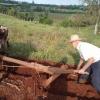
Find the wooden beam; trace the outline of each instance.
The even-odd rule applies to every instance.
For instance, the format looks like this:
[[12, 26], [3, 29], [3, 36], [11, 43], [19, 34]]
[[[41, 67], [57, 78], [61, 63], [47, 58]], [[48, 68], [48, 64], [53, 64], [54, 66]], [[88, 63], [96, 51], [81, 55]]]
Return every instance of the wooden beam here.
[[[35, 62], [36, 63], [33, 62], [32, 64], [28, 62], [23, 61], [12, 58], [0, 55], [0, 58], [2, 58], [2, 60], [14, 63], [19, 64], [27, 67], [24, 68], [28, 67], [26, 68], [33, 68], [37, 71], [41, 71], [49, 74], [56, 74], [54, 73], [59, 74], [61, 74], [74, 73], [75, 70], [72, 69], [66, 70], [62, 68], [55, 67], [49, 66], [45, 66], [41, 64], [39, 64]], [[87, 72], [86, 71], [86, 73], [87, 73]]]

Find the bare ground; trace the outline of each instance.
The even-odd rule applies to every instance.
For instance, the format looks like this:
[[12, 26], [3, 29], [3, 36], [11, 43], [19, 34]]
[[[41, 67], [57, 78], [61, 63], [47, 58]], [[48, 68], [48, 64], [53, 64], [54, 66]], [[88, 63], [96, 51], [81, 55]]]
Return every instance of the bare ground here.
[[[92, 86], [91, 83], [91, 79], [85, 84], [77, 84], [76, 81], [78, 79], [78, 75], [75, 76], [77, 77], [73, 77], [71, 74], [61, 75], [55, 80], [46, 88], [43, 88], [41, 85], [42, 82], [50, 77], [50, 75], [46, 73], [41, 72], [37, 72], [36, 70], [28, 68], [8, 68], [10, 69], [5, 68], [5, 70], [0, 71], [0, 100], [100, 100], [100, 96]], [[16, 59], [21, 59], [19, 60], [25, 61], [30, 63], [32, 62], [36, 62], [46, 66], [48, 65], [54, 67], [59, 67], [63, 64], [62, 63], [58, 63], [45, 60], [31, 60], [17, 57]], [[13, 63], [4, 62], [4, 64], [9, 65], [17, 65]], [[72, 68], [73, 66], [74, 65], [68, 64], [67, 65]]]

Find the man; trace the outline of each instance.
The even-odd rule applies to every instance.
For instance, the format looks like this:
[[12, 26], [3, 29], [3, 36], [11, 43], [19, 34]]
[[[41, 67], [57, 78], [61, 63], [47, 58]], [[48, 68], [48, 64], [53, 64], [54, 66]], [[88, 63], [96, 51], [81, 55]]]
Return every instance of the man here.
[[[70, 41], [69, 41], [72, 45], [72, 46], [78, 50], [80, 55], [80, 59], [77, 69], [79, 74], [82, 74], [79, 79], [80, 84], [81, 83], [84, 82], [88, 79], [89, 75], [84, 74], [85, 71], [91, 73], [92, 73], [92, 84], [95, 89], [100, 93], [100, 48], [89, 43], [83, 42], [81, 42], [82, 38], [78, 38], [80, 37], [76, 34], [74, 36], [73, 34], [70, 38]], [[86, 62], [82, 68], [82, 65], [85, 60]]]

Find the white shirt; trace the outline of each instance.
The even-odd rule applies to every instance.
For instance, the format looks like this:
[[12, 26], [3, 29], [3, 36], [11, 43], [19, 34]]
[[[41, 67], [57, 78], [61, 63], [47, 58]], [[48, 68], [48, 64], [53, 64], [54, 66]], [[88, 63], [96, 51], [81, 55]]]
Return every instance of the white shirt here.
[[79, 42], [78, 47], [77, 45], [78, 52], [79, 50], [80, 57], [86, 61], [90, 58], [93, 57], [94, 58], [94, 62], [96, 62], [100, 60], [100, 48], [89, 43], [83, 42]]

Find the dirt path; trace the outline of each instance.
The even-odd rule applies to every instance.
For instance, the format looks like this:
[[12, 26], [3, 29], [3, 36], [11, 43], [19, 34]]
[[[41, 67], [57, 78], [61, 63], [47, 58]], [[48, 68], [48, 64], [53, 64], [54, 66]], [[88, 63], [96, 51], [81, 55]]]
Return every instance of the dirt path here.
[[[2, 71], [1, 70], [0, 75], [4, 75], [0, 77], [0, 100], [100, 100], [100, 96], [99, 95], [92, 86], [90, 81], [86, 84], [79, 84], [75, 83], [75, 81], [77, 78], [76, 79], [69, 74], [67, 75], [61, 75], [46, 88], [46, 89], [41, 86], [41, 82], [46, 79], [50, 77], [50, 75], [41, 72], [41, 73], [36, 72], [34, 69], [24, 68], [8, 68], [10, 69], [6, 69], [6, 71]], [[31, 60], [27, 59], [17, 58], [18, 59], [29, 62], [36, 62], [45, 65], [47, 65], [55, 67], [59, 67], [63, 64], [61, 63], [57, 63], [48, 61], [40, 60]], [[10, 63], [6, 63], [5, 61], [6, 64], [10, 65], [14, 65], [16, 64]], [[69, 65], [70, 67], [73, 65]]]

